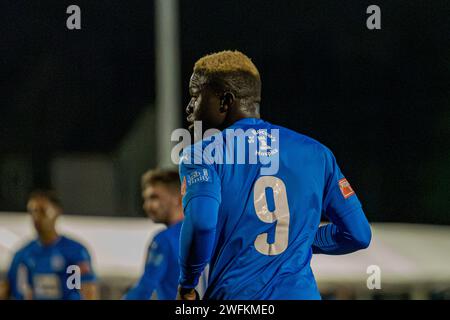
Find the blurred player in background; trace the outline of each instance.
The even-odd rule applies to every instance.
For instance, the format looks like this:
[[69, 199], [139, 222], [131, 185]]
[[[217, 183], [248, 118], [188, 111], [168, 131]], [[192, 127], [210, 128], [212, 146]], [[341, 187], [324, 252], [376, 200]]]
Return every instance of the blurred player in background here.
[[[238, 148], [238, 144], [227, 140], [225, 129], [238, 130], [248, 133], [242, 140], [247, 151], [251, 143], [258, 143], [258, 155], [265, 153], [269, 160], [277, 161], [278, 169], [271, 175], [261, 175], [262, 168], [267, 166], [261, 162], [240, 164], [211, 162], [212, 158], [204, 159], [200, 153], [217, 138], [206, 139], [184, 150], [179, 170], [184, 192], [183, 205], [185, 216], [181, 234], [180, 261], [181, 270], [179, 294], [180, 299], [192, 300], [197, 297], [194, 289], [204, 266], [210, 261], [209, 284], [205, 295], [205, 299], [321, 299], [310, 264], [312, 253], [319, 253], [335, 255], [348, 253], [368, 247], [371, 237], [371, 230], [360, 203], [350, 185], [341, 172], [331, 151], [320, 143], [306, 136], [260, 119], [261, 82], [259, 71], [249, 58], [240, 52], [225, 51], [203, 57], [195, 64], [189, 87], [191, 98], [187, 111], [189, 122], [202, 121], [202, 131], [212, 128], [219, 129], [224, 145], [216, 154], [223, 153], [223, 159], [227, 159], [226, 154]], [[322, 211], [332, 222], [319, 228]], [[199, 156], [203, 160], [198, 163], [191, 160]]]
[[8, 272], [8, 282], [3, 286], [7, 296], [13, 299], [24, 300], [34, 299], [39, 300], [62, 300], [97, 299], [97, 292], [96, 277], [92, 268], [90, 255], [83, 245], [58, 233], [56, 229], [56, 221], [63, 211], [61, 203], [55, 192], [51, 191], [36, 191], [31, 193], [27, 205], [27, 209], [31, 216], [37, 235], [37, 239], [30, 242], [18, 251], [14, 256]]
[[123, 298], [129, 300], [147, 300], [151, 298], [154, 291], [156, 291], [156, 298], [162, 300], [172, 300], [176, 298], [179, 273], [178, 259], [179, 245], [179, 238], [183, 216], [181, 201], [179, 177], [177, 170], [168, 170], [157, 169], [146, 172], [142, 177], [142, 186], [143, 208], [146, 214], [156, 223], [163, 223], [168, 227], [156, 235], [153, 240], [148, 249], [144, 272], [140, 279], [132, 289], [127, 292]]

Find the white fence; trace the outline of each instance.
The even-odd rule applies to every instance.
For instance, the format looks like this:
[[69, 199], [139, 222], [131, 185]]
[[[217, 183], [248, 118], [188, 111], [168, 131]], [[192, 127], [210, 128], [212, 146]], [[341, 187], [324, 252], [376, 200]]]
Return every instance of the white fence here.
[[[380, 223], [372, 224], [373, 239], [369, 248], [356, 253], [340, 256], [314, 255], [312, 265], [321, 292], [341, 292], [337, 297], [370, 298], [375, 294], [396, 294], [407, 293], [412, 299], [426, 299], [431, 290], [448, 290], [450, 286], [450, 226]], [[122, 292], [138, 278], [142, 270], [147, 247], [153, 236], [164, 227], [153, 223], [147, 218], [121, 218], [74, 216], [62, 216], [57, 227], [60, 232], [82, 242], [91, 252], [94, 267], [99, 277], [102, 288], [102, 298], [120, 298]], [[14, 251], [34, 236], [31, 219], [26, 213], [5, 213], [0, 215], [0, 274], [6, 272]], [[367, 283], [369, 266], [379, 267], [381, 280], [381, 289], [368, 290]]]

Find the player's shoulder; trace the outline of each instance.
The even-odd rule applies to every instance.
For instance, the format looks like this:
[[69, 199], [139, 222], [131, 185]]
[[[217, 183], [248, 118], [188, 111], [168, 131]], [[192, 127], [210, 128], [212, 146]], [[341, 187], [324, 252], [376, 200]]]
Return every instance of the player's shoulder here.
[[160, 231], [155, 235], [153, 239], [153, 243], [162, 243], [170, 237], [170, 229], [168, 228], [166, 228]]
[[154, 238], [154, 240], [161, 241], [170, 239], [174, 237], [178, 237], [181, 230], [181, 222], [178, 222], [178, 223], [171, 225], [157, 233]]
[[80, 242], [76, 240], [66, 236], [61, 236], [61, 238], [59, 242], [59, 246], [68, 251], [78, 251], [76, 252], [83, 251], [87, 251], [87, 248]]
[[218, 132], [213, 134], [191, 144], [184, 147], [181, 154], [179, 162], [179, 167], [182, 168], [183, 166], [190, 165], [197, 163], [200, 163], [204, 161], [209, 161], [204, 157], [208, 155], [203, 151], [212, 143], [216, 144], [220, 144], [223, 139], [222, 132]]
[[72, 238], [65, 236], [61, 236], [61, 237], [57, 245], [60, 252], [69, 261], [73, 261], [78, 263], [79, 261], [90, 260], [90, 254], [88, 249], [80, 242]]
[[150, 246], [151, 248], [156, 249], [156, 246], [163, 246], [170, 245], [168, 244], [175, 241], [179, 241], [179, 237], [181, 232], [181, 228], [182, 222], [177, 222], [179, 223], [174, 224], [159, 232], [155, 235], [152, 242]]
[[11, 263], [11, 267], [16, 266], [21, 263], [28, 261], [28, 259], [34, 255], [34, 252], [37, 252], [39, 245], [37, 240], [31, 240], [21, 245], [14, 253], [12, 257]]
[[38, 243], [37, 240], [31, 240], [19, 247], [19, 249], [15, 252], [14, 256], [17, 258], [21, 257], [31, 252], [38, 247]]
[[307, 135], [279, 125], [271, 124], [272, 129], [280, 129], [280, 139], [286, 139], [289, 145], [296, 147], [300, 146], [304, 148], [310, 148], [311, 150], [321, 154], [328, 155], [332, 154], [332, 151], [325, 145], [316, 139], [311, 137]]
[[166, 235], [172, 238], [174, 238], [178, 239], [181, 232], [182, 222], [183, 221], [180, 221], [170, 226], [166, 229]]

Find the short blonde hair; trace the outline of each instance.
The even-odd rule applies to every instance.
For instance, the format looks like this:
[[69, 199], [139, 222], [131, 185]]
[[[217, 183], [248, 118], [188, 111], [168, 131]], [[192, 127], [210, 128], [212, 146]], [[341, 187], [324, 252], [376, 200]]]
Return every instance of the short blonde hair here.
[[225, 73], [242, 72], [247, 73], [255, 77], [259, 78], [260, 76], [259, 71], [251, 60], [251, 59], [241, 52], [236, 50], [235, 51], [228, 50], [210, 54], [209, 54], [201, 58], [195, 63], [194, 68], [194, 72], [200, 72], [205, 75], [213, 74], [218, 73]]
[[229, 91], [236, 95], [237, 98], [245, 99], [247, 104], [251, 105], [255, 103], [259, 105], [261, 93], [261, 84], [260, 73], [251, 59], [241, 52], [227, 50], [220, 52], [209, 54], [199, 59], [194, 66], [194, 74], [204, 77], [204, 84], [208, 85], [212, 88], [218, 91]]

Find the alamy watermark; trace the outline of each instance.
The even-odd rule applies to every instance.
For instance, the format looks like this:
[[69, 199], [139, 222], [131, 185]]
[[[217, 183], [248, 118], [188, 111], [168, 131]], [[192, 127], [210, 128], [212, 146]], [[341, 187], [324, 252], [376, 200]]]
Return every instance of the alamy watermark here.
[[80, 290], [81, 288], [81, 270], [79, 266], [77, 265], [71, 265], [67, 267], [66, 272], [69, 275], [66, 281], [66, 285], [69, 290], [77, 289]]
[[81, 10], [79, 6], [77, 5], [71, 5], [67, 7], [66, 12], [66, 13], [71, 15], [66, 19], [66, 25], [67, 29], [72, 30], [80, 30], [81, 28]]
[[368, 289], [371, 290], [377, 289], [381, 289], [381, 268], [377, 265], [370, 265], [369, 267], [368, 265], [366, 272], [369, 276], [367, 279], [366, 284]]
[[[66, 26], [68, 30], [81, 30], [81, 9], [78, 5], [72, 4], [67, 7], [66, 13], [71, 15], [66, 18]], [[366, 14], [371, 14], [367, 17], [366, 24], [367, 29], [372, 30], [381, 30], [381, 8], [377, 5], [369, 5], [366, 10]]]
[[260, 165], [260, 171], [261, 175], [276, 175], [279, 169], [279, 152], [280, 144], [279, 129], [249, 128], [244, 131], [240, 128], [234, 129], [230, 128], [226, 129], [222, 132], [216, 129], [208, 129], [203, 134], [201, 121], [194, 121], [194, 138], [193, 145], [190, 132], [186, 129], [179, 128], [173, 131], [171, 137], [172, 142], [178, 142], [173, 148], [171, 154], [172, 162], [177, 165], [181, 162], [185, 164], [243, 164]]

